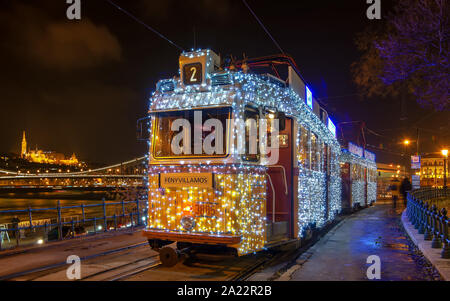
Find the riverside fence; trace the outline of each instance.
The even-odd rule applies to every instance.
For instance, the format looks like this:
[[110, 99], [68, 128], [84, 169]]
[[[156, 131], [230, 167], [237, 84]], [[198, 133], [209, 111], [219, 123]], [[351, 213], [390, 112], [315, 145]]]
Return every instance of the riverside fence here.
[[449, 221], [446, 208], [439, 209], [437, 205], [432, 203], [437, 199], [447, 200], [450, 199], [450, 189], [441, 189], [425, 188], [408, 192], [407, 197], [407, 215], [409, 220], [418, 231], [418, 233], [424, 235], [424, 240], [431, 241], [431, 248], [442, 248], [441, 256], [446, 259], [450, 259]]
[[90, 235], [110, 231], [116, 231], [123, 228], [132, 228], [144, 225], [147, 217], [147, 210], [146, 201], [142, 200], [111, 202], [106, 202], [104, 199], [101, 203], [76, 205], [70, 206], [62, 206], [60, 201], [56, 201], [56, 207], [44, 208], [34, 208], [30, 207], [26, 209], [14, 210], [4, 210], [0, 211], [0, 216], [8, 216], [11, 222], [0, 224], [0, 250], [8, 249], [20, 246], [38, 244], [43, 244], [50, 241], [62, 240], [84, 235]]

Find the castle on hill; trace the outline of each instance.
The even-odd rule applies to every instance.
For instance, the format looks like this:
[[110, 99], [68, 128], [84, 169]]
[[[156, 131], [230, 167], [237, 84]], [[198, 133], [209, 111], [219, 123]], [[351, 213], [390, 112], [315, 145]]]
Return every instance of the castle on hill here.
[[59, 153], [52, 151], [45, 151], [37, 149], [33, 150], [28, 149], [27, 146], [25, 131], [23, 131], [23, 136], [21, 146], [21, 157], [26, 160], [30, 162], [38, 163], [55, 164], [73, 166], [81, 166], [82, 164], [77, 158], [74, 152], [70, 158], [66, 158], [64, 154]]

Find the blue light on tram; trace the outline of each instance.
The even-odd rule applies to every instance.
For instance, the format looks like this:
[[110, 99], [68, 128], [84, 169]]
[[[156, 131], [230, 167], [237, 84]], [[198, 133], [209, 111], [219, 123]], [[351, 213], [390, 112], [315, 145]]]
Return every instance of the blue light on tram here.
[[328, 129], [332, 132], [335, 137], [336, 135], [336, 127], [330, 118], [328, 116]]
[[313, 104], [312, 93], [308, 87], [309, 86], [305, 86], [306, 88], [306, 101], [308, 106], [312, 109], [313, 109]]

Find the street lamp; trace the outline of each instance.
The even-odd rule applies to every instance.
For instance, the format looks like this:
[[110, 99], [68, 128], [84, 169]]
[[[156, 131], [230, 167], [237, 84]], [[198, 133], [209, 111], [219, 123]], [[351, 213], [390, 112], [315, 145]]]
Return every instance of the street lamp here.
[[408, 146], [410, 143], [411, 142], [407, 139], [406, 138], [403, 142], [404, 145]]
[[444, 185], [443, 185], [445, 190], [447, 188], [446, 184], [447, 180], [446, 174], [447, 174], [446, 166], [447, 166], [448, 149], [443, 149], [441, 152], [444, 157]]

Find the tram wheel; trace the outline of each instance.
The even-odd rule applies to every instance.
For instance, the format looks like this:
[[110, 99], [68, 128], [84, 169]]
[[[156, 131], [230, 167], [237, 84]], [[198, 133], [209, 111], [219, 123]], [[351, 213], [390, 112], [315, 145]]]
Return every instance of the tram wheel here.
[[163, 266], [170, 267], [171, 267], [177, 264], [178, 260], [178, 252], [173, 248], [166, 246], [159, 250], [160, 261], [161, 261]]

